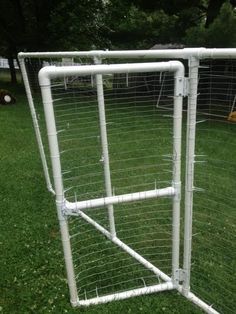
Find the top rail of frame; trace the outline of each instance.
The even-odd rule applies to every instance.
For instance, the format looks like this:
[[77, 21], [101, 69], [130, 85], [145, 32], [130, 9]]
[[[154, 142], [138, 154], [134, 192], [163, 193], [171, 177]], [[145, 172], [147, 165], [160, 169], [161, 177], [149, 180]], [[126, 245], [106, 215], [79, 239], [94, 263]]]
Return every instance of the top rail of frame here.
[[40, 86], [46, 86], [50, 84], [50, 79], [64, 76], [79, 75], [87, 75], [102, 74], [125, 73], [150, 72], [165, 72], [175, 72], [176, 77], [180, 77], [183, 78], [185, 70], [183, 64], [179, 61], [169, 61], [167, 62], [162, 62], [142, 63], [120, 64], [114, 64], [106, 65], [108, 64], [96, 65], [69, 66], [63, 66], [59, 67], [53, 66], [46, 66], [41, 69], [38, 74]]
[[172, 58], [179, 59], [188, 59], [194, 57], [200, 59], [209, 59], [213, 58], [218, 59], [228, 59], [226, 58], [235, 59], [236, 57], [236, 48], [212, 48], [210, 49], [201, 47], [203, 48], [187, 48], [179, 49], [149, 50], [123, 50], [113, 51], [105, 50], [83, 51], [45, 52], [22, 52], [18, 53], [18, 59], [31, 58], [47, 58], [76, 57], [99, 58], [103, 59], [108, 58], [159, 58], [168, 59]]

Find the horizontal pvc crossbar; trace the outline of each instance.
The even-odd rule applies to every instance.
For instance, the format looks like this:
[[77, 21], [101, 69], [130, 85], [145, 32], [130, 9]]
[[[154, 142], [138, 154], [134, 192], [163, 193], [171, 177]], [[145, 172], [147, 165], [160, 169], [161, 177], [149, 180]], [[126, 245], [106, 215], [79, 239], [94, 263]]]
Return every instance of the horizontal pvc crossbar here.
[[152, 294], [153, 293], [170, 290], [174, 289], [174, 286], [172, 282], [167, 282], [169, 283], [164, 283], [156, 285], [141, 288], [135, 289], [129, 291], [118, 293], [113, 294], [100, 297], [92, 298], [88, 300], [79, 301], [75, 304], [72, 305], [74, 306], [84, 306], [95, 305], [109, 302], [114, 301], [122, 300], [125, 299], [142, 295]]
[[127, 245], [118, 238], [116, 236], [112, 236], [112, 234], [98, 223], [86, 214], [80, 210], [79, 214], [82, 218], [93, 226], [104, 235], [114, 243], [126, 252], [146, 268], [151, 271], [157, 276], [161, 279], [168, 282], [172, 279], [158, 268], [144, 258], [134, 250]]
[[120, 195], [95, 199], [83, 201], [73, 202], [66, 201], [65, 204], [65, 210], [68, 214], [68, 210], [74, 212], [85, 209], [102, 207], [106, 207], [109, 205], [111, 205], [123, 203], [132, 202], [148, 199], [169, 196], [174, 196], [176, 192], [174, 187], [168, 187], [167, 188], [157, 189], [146, 191], [139, 192]]
[[[124, 73], [131, 73], [154, 72], [175, 72], [175, 77], [184, 78], [184, 67], [182, 63], [178, 61], [170, 61], [166, 62], [162, 62], [142, 63], [118, 64], [103, 64], [99, 65], [63, 66], [59, 67], [53, 66], [45, 66], [40, 70], [38, 75], [39, 79], [39, 83], [41, 87], [48, 86], [50, 85], [50, 79], [66, 76], [85, 75], [107, 74]], [[182, 81], [179, 85], [183, 85]]]
[[21, 52], [17, 55], [19, 59], [24, 58], [56, 58], [69, 57], [71, 58], [76, 57], [80, 57], [95, 58], [93, 57], [102, 58], [149, 58], [182, 59], [188, 59], [192, 57], [195, 57], [199, 59], [216, 58], [214, 59], [232, 58], [236, 58], [236, 48], [215, 48], [209, 49], [201, 47], [201, 48], [170, 49], [156, 50], [157, 49], [143, 50], [129, 50], [111, 51], [107, 50], [105, 51], [101, 50], [89, 51], [73, 51], [51, 52]]

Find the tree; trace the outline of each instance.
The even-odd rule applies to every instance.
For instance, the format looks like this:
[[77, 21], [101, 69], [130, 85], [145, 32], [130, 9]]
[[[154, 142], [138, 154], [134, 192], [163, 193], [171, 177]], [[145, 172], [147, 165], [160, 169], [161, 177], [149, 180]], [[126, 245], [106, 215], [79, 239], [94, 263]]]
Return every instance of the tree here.
[[52, 12], [49, 27], [50, 36], [53, 40], [50, 49], [68, 49], [72, 50], [76, 49], [87, 50], [93, 47], [101, 46], [105, 47], [107, 43], [104, 36], [105, 30], [104, 18], [105, 2], [98, 0], [69, 0], [65, 1], [58, 3]]
[[[217, 39], [217, 44], [207, 37], [209, 28], [209, 34], [213, 32], [213, 24], [219, 15], [222, 5], [228, 1], [224, 0], [167, 0], [152, 0], [148, 1], [144, 0], [110, 0], [108, 3], [108, 12], [106, 20], [106, 25], [108, 28], [108, 36], [113, 46], [121, 48], [148, 48], [157, 43], [185, 43], [194, 46], [202, 45], [209, 46], [222, 46], [226, 45], [226, 41], [219, 37], [219, 34], [215, 34]], [[229, 18], [232, 19], [233, 12], [233, 8], [236, 4], [236, 0], [229, 0], [228, 7]], [[234, 29], [233, 22], [229, 22], [225, 19], [220, 22], [222, 29], [226, 26], [225, 30], [230, 28]], [[228, 39], [227, 46], [233, 46], [233, 35], [231, 39], [226, 36]], [[219, 29], [219, 25], [216, 27]]]
[[19, 51], [43, 51], [73, 49], [91, 49], [92, 45], [102, 45], [102, 37], [101, 33], [103, 29], [103, 20], [102, 18], [104, 5], [103, 1], [97, 0], [39, 0], [1, 0], [0, 5], [0, 55], [7, 57], [10, 60], [9, 63], [12, 76], [12, 82], [16, 81], [13, 61]]
[[12, 81], [16, 80], [13, 61], [19, 51], [65, 50], [113, 48], [134, 48], [146, 49], [158, 43], [185, 43], [190, 45], [221, 46], [235, 46], [235, 13], [232, 8], [236, 5], [236, 0], [157, 0], [79, 0], [1, 0], [0, 5], [0, 55], [7, 57], [10, 65]]
[[236, 47], [236, 13], [229, 2], [227, 2], [223, 4], [219, 14], [210, 25], [208, 28], [207, 35], [207, 44], [208, 46], [217, 47]]
[[0, 54], [8, 58], [10, 67], [12, 82], [16, 81], [14, 65], [13, 64], [13, 59], [16, 58], [17, 54], [20, 50], [40, 50], [47, 47], [48, 36], [45, 36], [47, 32], [47, 27], [51, 12], [57, 0], [46, 1], [48, 0], [40, 0], [36, 1], [30, 0], [1, 0], [0, 7]]
[[204, 0], [191, 0], [193, 1], [185, 0], [153, 0], [149, 1], [143, 0], [134, 1], [138, 5], [140, 9], [150, 13], [154, 11], [158, 11], [162, 10], [166, 16], [168, 16], [170, 21], [172, 21], [171, 26], [170, 32], [162, 34], [165, 43], [176, 42], [181, 42], [183, 36], [184, 36], [186, 29], [197, 25], [203, 14], [206, 10], [207, 6]]
[[[212, 24], [215, 19], [219, 14], [222, 6], [225, 2], [225, 0], [209, 0], [209, 1], [206, 13], [206, 18], [205, 27], [207, 28]], [[233, 7], [236, 6], [236, 0], [230, 0], [230, 2]]]
[[127, 11], [123, 10], [123, 14], [121, 14], [122, 8], [119, 12], [113, 11], [109, 18], [109, 30], [108, 35], [113, 47], [123, 48], [127, 49], [128, 48], [134, 49], [135, 48], [141, 49], [145, 48], [149, 48], [157, 42], [165, 42], [167, 37], [174, 39], [174, 29], [175, 25], [176, 17], [167, 15], [163, 10], [161, 10], [150, 12], [146, 12], [141, 10], [131, 3]]
[[191, 28], [187, 30], [185, 40], [187, 44], [196, 46], [217, 47], [236, 47], [236, 13], [233, 8], [229, 1], [226, 1], [222, 6], [217, 17], [214, 18], [213, 22], [209, 25], [203, 20], [198, 26]]

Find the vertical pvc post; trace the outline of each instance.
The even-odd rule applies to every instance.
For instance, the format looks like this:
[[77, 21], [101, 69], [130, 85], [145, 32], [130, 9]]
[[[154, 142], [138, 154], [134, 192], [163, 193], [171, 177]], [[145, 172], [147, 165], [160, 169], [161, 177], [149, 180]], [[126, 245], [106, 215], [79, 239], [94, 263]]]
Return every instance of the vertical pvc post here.
[[44, 149], [41, 136], [40, 130], [36, 113], [35, 109], [32, 95], [29, 82], [25, 65], [24, 59], [20, 57], [19, 60], [22, 76], [24, 83], [27, 97], [29, 105], [33, 123], [34, 128], [38, 145], [40, 155], [44, 173], [45, 178], [48, 190], [54, 194], [55, 194], [54, 190], [53, 190], [49, 174], [46, 158]]
[[[96, 74], [97, 95], [99, 112], [100, 132], [103, 157], [104, 171], [105, 182], [106, 196], [108, 197], [112, 196], [112, 189], [110, 171], [109, 155], [108, 146], [107, 132], [106, 123], [105, 108], [104, 97], [103, 82], [102, 75], [100, 74]], [[107, 206], [108, 210], [109, 222], [110, 230], [112, 237], [116, 236], [115, 222], [114, 215], [114, 210], [113, 205], [109, 205]], [[96, 64], [97, 64], [101, 63], [99, 59], [95, 58], [94, 60]]]
[[181, 154], [182, 122], [182, 109], [183, 95], [184, 77], [179, 75], [179, 70], [175, 74], [175, 80], [174, 103], [173, 131], [173, 171], [172, 184], [176, 191], [175, 195], [173, 199], [172, 218], [172, 279], [174, 284], [177, 285], [179, 284], [179, 277], [178, 273], [179, 269], [179, 256], [180, 234], [180, 213], [181, 191]]
[[55, 187], [56, 199], [57, 211], [60, 228], [62, 242], [66, 267], [71, 304], [74, 306], [76, 306], [78, 302], [78, 297], [76, 284], [73, 264], [69, 233], [67, 219], [63, 214], [64, 202], [64, 191], [61, 170], [60, 156], [58, 143], [56, 126], [54, 114], [52, 98], [51, 93], [50, 84], [44, 84], [42, 77], [42, 82], [40, 82], [43, 101], [49, 142], [50, 154], [52, 164], [54, 183]]
[[187, 123], [186, 164], [185, 187], [185, 205], [184, 238], [184, 253], [183, 268], [185, 275], [185, 279], [183, 283], [183, 294], [187, 295], [190, 290], [191, 255], [192, 245], [192, 221], [193, 199], [194, 173], [195, 149], [196, 122], [197, 99], [198, 85], [198, 76], [199, 60], [195, 57], [189, 57], [189, 86], [188, 109]]

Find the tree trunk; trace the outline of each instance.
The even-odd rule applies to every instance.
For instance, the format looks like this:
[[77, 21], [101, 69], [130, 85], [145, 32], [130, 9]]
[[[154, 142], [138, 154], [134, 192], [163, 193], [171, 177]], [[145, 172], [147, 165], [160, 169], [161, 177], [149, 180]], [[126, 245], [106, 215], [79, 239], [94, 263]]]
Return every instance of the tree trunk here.
[[13, 57], [8, 57], [8, 61], [10, 72], [11, 78], [11, 82], [12, 84], [16, 84], [17, 82], [16, 71], [14, 65], [14, 61]]

